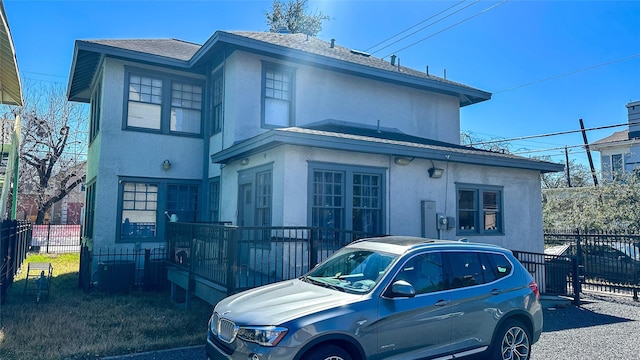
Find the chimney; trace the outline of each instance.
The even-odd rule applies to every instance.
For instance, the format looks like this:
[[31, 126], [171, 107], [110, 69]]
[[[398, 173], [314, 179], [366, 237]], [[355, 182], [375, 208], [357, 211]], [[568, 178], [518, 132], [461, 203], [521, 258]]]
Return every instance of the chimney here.
[[640, 100], [635, 102], [631, 102], [626, 105], [628, 111], [629, 133], [628, 135], [629, 139], [636, 138], [640, 138]]
[[331, 39], [330, 48], [334, 48], [335, 46], [335, 39]]
[[391, 55], [391, 65], [394, 66], [395, 66], [396, 56], [397, 55]]

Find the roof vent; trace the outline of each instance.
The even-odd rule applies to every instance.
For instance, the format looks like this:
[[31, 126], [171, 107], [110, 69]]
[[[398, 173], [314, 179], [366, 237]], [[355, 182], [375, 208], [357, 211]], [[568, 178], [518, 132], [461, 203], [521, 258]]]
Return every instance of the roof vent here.
[[391, 55], [391, 65], [394, 66], [395, 66], [396, 55], [394, 54], [395, 55]]
[[367, 52], [352, 49], [351, 52], [352, 53], [358, 55], [360, 55], [365, 57], [369, 57], [372, 55], [368, 53], [365, 53]]
[[335, 46], [335, 39], [331, 39], [330, 48], [334, 48]]
[[277, 33], [284, 34], [289, 34], [291, 33], [289, 29], [285, 26], [281, 26], [277, 28]]

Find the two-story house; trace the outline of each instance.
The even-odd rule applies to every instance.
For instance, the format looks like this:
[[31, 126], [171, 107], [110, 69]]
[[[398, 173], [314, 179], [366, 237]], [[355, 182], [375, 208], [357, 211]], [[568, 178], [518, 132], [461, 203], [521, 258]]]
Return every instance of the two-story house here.
[[591, 146], [592, 150], [600, 152], [600, 168], [603, 181], [612, 181], [622, 174], [634, 172], [640, 167], [640, 101], [631, 102], [626, 105], [628, 112], [628, 128], [624, 130], [616, 132], [609, 136], [594, 142]]
[[136, 246], [146, 248], [161, 245], [168, 221], [227, 221], [239, 226], [314, 226], [379, 233], [439, 237], [445, 239], [467, 238], [471, 240], [498, 244], [512, 249], [543, 252], [540, 173], [564, 170], [562, 165], [460, 146], [460, 108], [490, 99], [491, 93], [412, 69], [357, 51], [301, 34], [217, 31], [203, 46], [174, 39], [142, 40], [89, 40], [76, 42], [68, 89], [68, 100], [91, 103], [84, 236], [97, 248]]

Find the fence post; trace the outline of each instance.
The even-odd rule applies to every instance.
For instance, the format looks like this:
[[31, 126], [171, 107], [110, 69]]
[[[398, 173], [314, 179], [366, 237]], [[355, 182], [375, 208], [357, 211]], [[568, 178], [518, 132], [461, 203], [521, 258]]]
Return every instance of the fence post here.
[[[317, 232], [312, 228], [310, 232], [309, 241], [309, 271], [315, 267], [317, 265], [318, 261], [318, 242], [317, 237], [313, 235]], [[318, 238], [320, 237], [319, 235]]]
[[85, 293], [89, 293], [90, 289], [91, 277], [91, 253], [87, 245], [81, 246], [79, 270], [79, 286]]
[[227, 295], [235, 294], [236, 286], [236, 281], [237, 263], [238, 261], [237, 256], [237, 252], [240, 240], [240, 228], [228, 228], [227, 244], [228, 242], [227, 252], [228, 250], [227, 259]]
[[46, 248], [46, 252], [48, 255], [49, 251], [50, 235], [51, 230], [51, 226], [50, 222], [47, 226], [47, 231]]
[[572, 257], [572, 284], [574, 296], [573, 304], [576, 306], [580, 306], [581, 305], [580, 294], [580, 289], [579, 262], [577, 258], [578, 257]]

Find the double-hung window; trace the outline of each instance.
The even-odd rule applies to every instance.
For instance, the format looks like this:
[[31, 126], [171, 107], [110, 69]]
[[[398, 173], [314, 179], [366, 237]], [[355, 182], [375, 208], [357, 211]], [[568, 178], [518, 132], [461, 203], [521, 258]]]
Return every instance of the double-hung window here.
[[167, 189], [167, 195], [166, 210], [168, 215], [176, 215], [178, 221], [183, 222], [197, 222], [199, 186], [186, 184], [168, 184]]
[[151, 75], [129, 72], [127, 80], [127, 108], [124, 127], [130, 129], [154, 131], [164, 133], [173, 133], [189, 135], [201, 135], [203, 88], [199, 82], [192, 80], [183, 80], [161, 75]]
[[263, 66], [262, 78], [263, 89], [262, 104], [263, 124], [267, 127], [284, 127], [291, 126], [293, 122], [292, 116], [293, 110], [294, 78], [294, 72], [291, 68], [264, 63]]
[[98, 83], [95, 88], [91, 98], [90, 117], [90, 126], [89, 141], [91, 142], [97, 135], [99, 131], [100, 127], [101, 112], [102, 92], [102, 87], [101, 83]]
[[620, 178], [624, 171], [624, 158], [623, 154], [615, 154], [611, 155], [611, 166], [612, 174], [611, 172], [612, 180], [616, 180]]
[[224, 89], [223, 84], [223, 71], [221, 70], [213, 74], [211, 94], [212, 104], [212, 114], [210, 126], [210, 135], [213, 135], [221, 131], [223, 118], [223, 93]]
[[209, 201], [210, 221], [215, 222], [220, 221], [220, 177], [216, 177], [211, 180], [209, 184]]
[[458, 230], [458, 234], [476, 234], [480, 235], [499, 234], [503, 233], [502, 192], [502, 188], [498, 187], [469, 185], [457, 185], [457, 192]]
[[157, 183], [133, 182], [122, 182], [122, 197], [121, 230], [120, 235], [123, 240], [130, 238], [152, 238], [156, 236], [157, 226], [158, 187]]
[[312, 226], [358, 231], [373, 234], [382, 234], [384, 230], [383, 210], [384, 172], [379, 169], [371, 168], [348, 167], [337, 165], [328, 165], [319, 164], [311, 166], [310, 176], [312, 180], [310, 192], [311, 204], [310, 214]]

